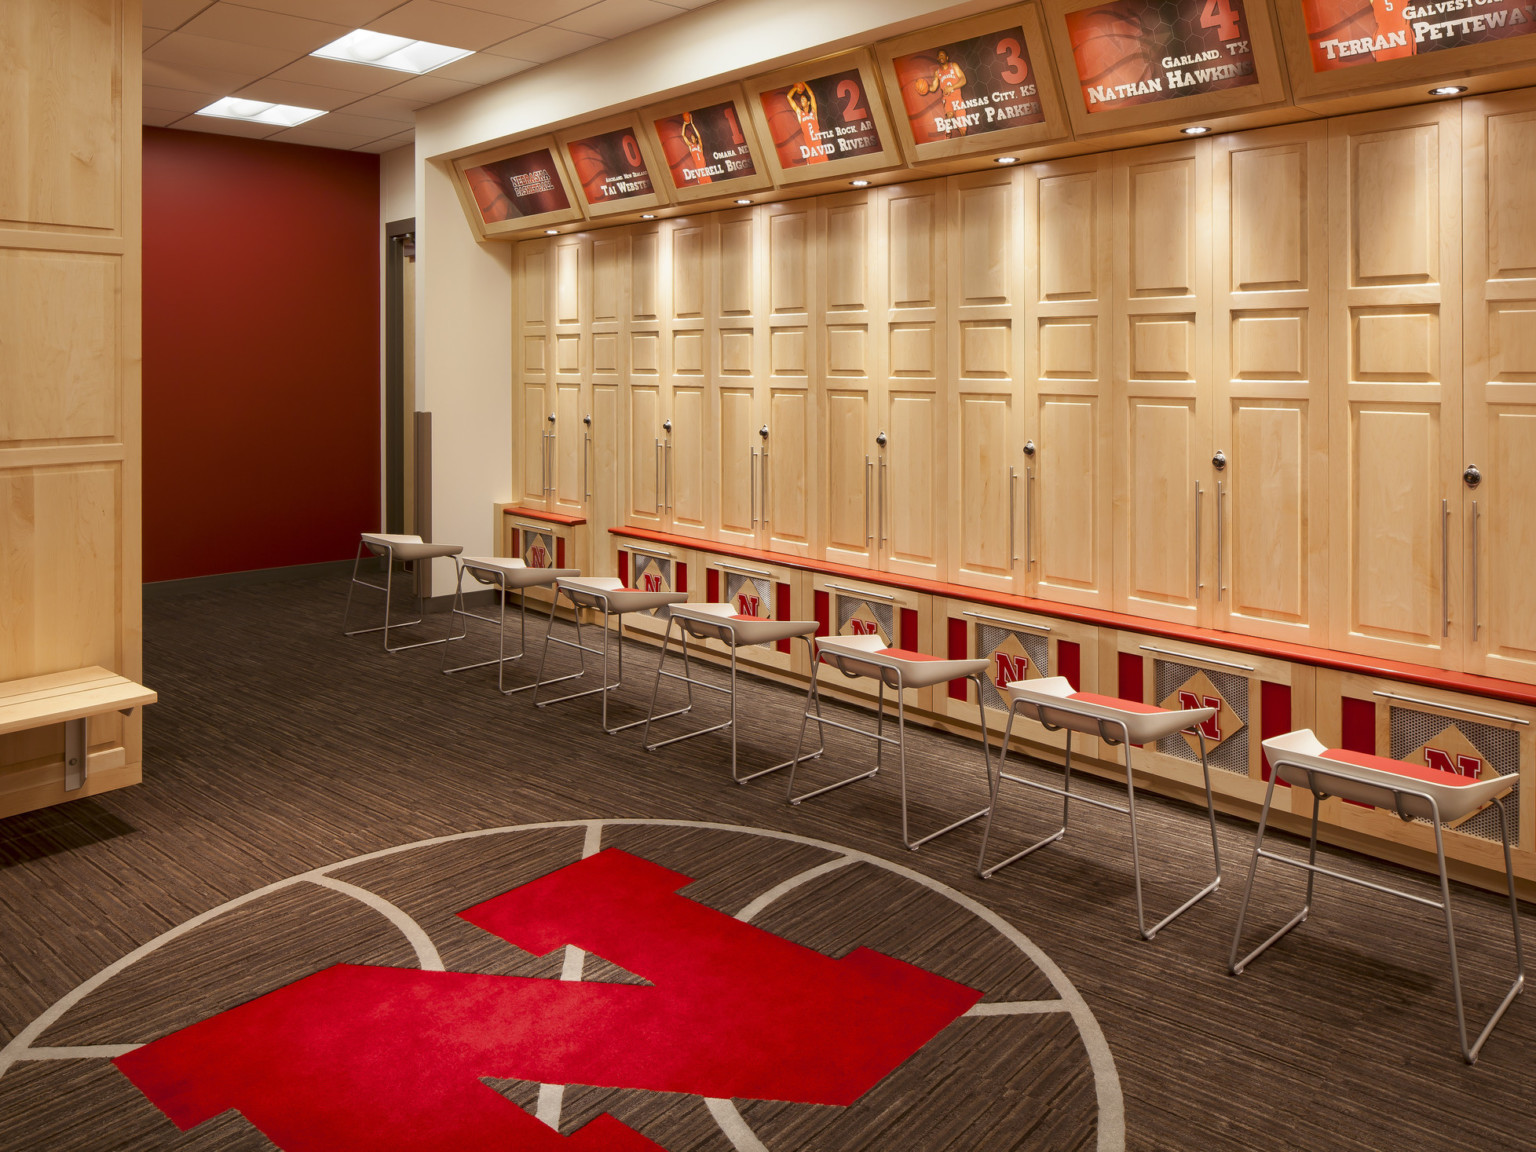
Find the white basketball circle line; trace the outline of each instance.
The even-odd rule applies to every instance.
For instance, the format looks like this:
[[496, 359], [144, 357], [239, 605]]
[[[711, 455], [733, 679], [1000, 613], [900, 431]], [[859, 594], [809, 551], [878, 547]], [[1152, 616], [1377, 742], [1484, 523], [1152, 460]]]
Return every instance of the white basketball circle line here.
[[[82, 1058], [110, 1059], [133, 1050], [140, 1044], [34, 1047], [32, 1043], [85, 997], [140, 960], [182, 936], [239, 907], [301, 883], [313, 883], [362, 902], [388, 919], [412, 946], [422, 969], [442, 971], [443, 965], [426, 933], [404, 910], [374, 893], [330, 876], [332, 872], [415, 850], [491, 836], [567, 828], [584, 830], [583, 857], [596, 853], [605, 827], [676, 827], [752, 835], [806, 845], [836, 854], [838, 858], [810, 868], [763, 892], [736, 915], [747, 922], [780, 897], [809, 881], [854, 863], [865, 863], [922, 885], [961, 907], [994, 929], [1030, 960], [1048, 980], [1061, 999], [977, 1004], [965, 1017], [1064, 1012], [1071, 1016], [1084, 1046], [1095, 1082], [1098, 1152], [1123, 1152], [1125, 1147], [1124, 1100], [1112, 1053], [1090, 1008], [1060, 968], [1025, 935], [986, 906], [947, 885], [907, 867], [864, 852], [793, 833], [723, 823], [662, 819], [587, 819], [535, 823], [469, 831], [402, 844], [328, 864], [255, 889], [186, 920], [124, 955], [61, 997], [0, 1048], [0, 1078], [17, 1062]], [[730, 1100], [704, 1099], [709, 1111], [738, 1152], [767, 1152]], [[557, 1127], [564, 1086], [540, 1085], [538, 1118]], [[579, 980], [584, 962], [583, 950], [567, 946], [560, 979]]]

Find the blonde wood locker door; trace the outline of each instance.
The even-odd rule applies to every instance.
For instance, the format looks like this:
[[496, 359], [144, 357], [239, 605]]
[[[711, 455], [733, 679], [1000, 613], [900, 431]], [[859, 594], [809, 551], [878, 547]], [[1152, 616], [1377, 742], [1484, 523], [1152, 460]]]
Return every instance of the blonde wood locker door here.
[[1015, 458], [1022, 474], [1020, 502], [1024, 592], [1053, 600], [1105, 609], [1113, 607], [1114, 551], [1112, 375], [1113, 351], [1113, 226], [1111, 181], [1107, 157], [1093, 157], [1032, 166], [1024, 172], [1026, 289], [1033, 338], [1026, 342], [1026, 398], [1024, 442]]
[[1300, 125], [1218, 137], [1213, 140], [1214, 354], [1213, 446], [1227, 461], [1215, 478], [1215, 625], [1225, 630], [1325, 647], [1327, 570], [1327, 126]]
[[551, 431], [555, 422], [550, 419], [555, 413], [554, 405], [556, 401], [554, 385], [528, 381], [522, 387], [521, 417], [519, 421], [519, 441], [522, 464], [522, 505], [532, 508], [547, 509], [550, 503], [551, 478], [555, 461]]
[[624, 489], [625, 524], [661, 531], [668, 522], [662, 504], [663, 419], [663, 378], [664, 352], [661, 313], [664, 290], [662, 258], [663, 235], [657, 225], [634, 230], [630, 237], [629, 286], [627, 336], [629, 362], [626, 381], [621, 394], [626, 473]]
[[942, 581], [947, 551], [946, 430], [945, 333], [941, 320], [944, 310], [947, 204], [945, 183], [929, 181], [880, 190], [881, 245], [874, 263], [884, 288], [885, 315], [876, 361], [882, 380], [879, 425], [888, 442], [878, 444], [877, 519], [880, 566], [886, 570]]
[[1462, 452], [1460, 109], [1447, 103], [1333, 120], [1330, 125], [1330, 354], [1330, 629], [1333, 648], [1445, 667], [1461, 664], [1467, 619], [1462, 600], [1461, 456]]
[[516, 453], [513, 489], [520, 503], [532, 507], [543, 507], [548, 494], [548, 449], [546, 421], [554, 395], [547, 391], [553, 372], [552, 330], [551, 319], [553, 313], [551, 259], [552, 245], [545, 239], [518, 244], [516, 255], [518, 278], [513, 321], [515, 335], [512, 438]]
[[708, 315], [711, 294], [707, 271], [713, 261], [715, 220], [708, 218], [672, 222], [667, 226], [669, 309], [664, 331], [669, 345], [668, 382], [663, 423], [663, 503], [671, 531], [699, 538], [708, 535], [711, 526], [710, 465], [714, 450], [707, 367]]
[[1214, 469], [1210, 444], [1210, 243], [1209, 239], [1210, 157], [1208, 140], [1126, 152], [1113, 160], [1117, 264], [1115, 270], [1116, 462], [1115, 545], [1117, 610], [1188, 625], [1205, 624], [1210, 611], [1204, 605], [1214, 597], [1212, 519]]
[[876, 206], [873, 191], [860, 191], [818, 200], [819, 300], [820, 395], [821, 429], [819, 480], [824, 559], [868, 568], [877, 566], [874, 522], [878, 388], [874, 326], [884, 307], [876, 303]]
[[1475, 487], [1464, 476], [1462, 502], [1468, 530], [1468, 671], [1536, 683], [1536, 488], [1536, 218], [1532, 212], [1532, 193], [1536, 186], [1536, 93], [1528, 90], [1464, 102], [1465, 464], [1477, 470]]
[[608, 529], [623, 524], [621, 445], [621, 389], [616, 385], [594, 384], [592, 391], [592, 422], [590, 426], [589, 493], [587, 512], [589, 549], [587, 574], [614, 575]]
[[1020, 504], [1024, 465], [1019, 407], [1024, 366], [1024, 246], [1018, 233], [1023, 214], [1021, 199], [1022, 173], [1006, 169], [951, 179], [948, 265], [949, 378], [953, 381], [948, 402], [951, 465], [947, 495], [949, 550], [948, 578], [958, 583], [1012, 593], [1019, 570]]
[[762, 396], [765, 359], [759, 268], [762, 260], [759, 220], [754, 208], [719, 214], [713, 317], [710, 336], [713, 346], [711, 369], [715, 394], [715, 426], [712, 448], [715, 538], [723, 542], [750, 547], [760, 546], [762, 438], [757, 434], [766, 421], [765, 402]]
[[767, 549], [809, 557], [817, 546], [814, 492], [819, 433], [811, 369], [817, 361], [817, 345], [811, 319], [814, 282], [810, 270], [817, 265], [815, 211], [812, 202], [802, 201], [760, 208], [764, 222], [761, 302], [766, 308], [767, 409], [765, 422], [769, 430], [760, 478], [760, 502], [766, 523], [762, 538]]
[[623, 523], [622, 505], [619, 496], [620, 402], [626, 347], [625, 312], [627, 305], [628, 256], [629, 238], [621, 232], [599, 233], [593, 240], [590, 385], [582, 418], [582, 470], [586, 516], [590, 524], [591, 553], [588, 564], [611, 557], [606, 534], [609, 528]]

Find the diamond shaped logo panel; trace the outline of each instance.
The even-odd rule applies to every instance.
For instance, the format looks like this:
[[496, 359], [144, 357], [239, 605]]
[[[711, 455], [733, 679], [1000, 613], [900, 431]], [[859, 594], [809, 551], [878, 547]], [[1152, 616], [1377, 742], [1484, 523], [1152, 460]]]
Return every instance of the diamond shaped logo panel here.
[[988, 707], [1007, 711], [1008, 703], [997, 688], [1005, 684], [1049, 675], [1049, 642], [1045, 637], [1027, 633], [1021, 633], [989, 624], [977, 624], [976, 629], [976, 654], [988, 658], [990, 666], [982, 688], [984, 703]]
[[[1519, 734], [1509, 728], [1394, 705], [1389, 708], [1390, 753], [1391, 757], [1478, 779], [1519, 772], [1520, 763]], [[1453, 825], [1459, 832], [1489, 840], [1499, 840], [1498, 815], [1491, 803]], [[1517, 785], [1505, 801], [1511, 842], [1518, 842], [1520, 834], [1519, 789]]]
[[[1409, 762], [1476, 780], [1499, 775], [1496, 770], [1454, 724], [1447, 724], [1443, 730], [1424, 742], [1404, 759]], [[1473, 819], [1491, 805], [1485, 805], [1469, 815], [1446, 826], [1457, 827]]]
[[523, 530], [522, 536], [522, 559], [529, 568], [552, 568], [556, 566], [556, 550], [553, 534]]
[[1186, 681], [1162, 700], [1161, 707], [1171, 710], [1185, 710], [1201, 708], [1215, 708], [1217, 713], [1199, 725], [1179, 733], [1193, 754], [1199, 755], [1202, 734], [1208, 751], [1215, 749], [1245, 726], [1244, 722], [1222, 695], [1203, 670], [1197, 670]]
[[[735, 608], [738, 614], [768, 619], [777, 619], [771, 582], [765, 579], [753, 578], [743, 574], [724, 571], [727, 599]], [[755, 647], [771, 650], [773, 643], [762, 643]]]
[[839, 635], [877, 635], [886, 646], [894, 646], [894, 613], [891, 606], [848, 597], [838, 597]]
[[[633, 575], [631, 586], [639, 590], [669, 592], [674, 590], [672, 577], [673, 565], [671, 559], [636, 553], [633, 556]], [[652, 610], [647, 614], [659, 618], [670, 619], [670, 610], [664, 605], [662, 608]]]

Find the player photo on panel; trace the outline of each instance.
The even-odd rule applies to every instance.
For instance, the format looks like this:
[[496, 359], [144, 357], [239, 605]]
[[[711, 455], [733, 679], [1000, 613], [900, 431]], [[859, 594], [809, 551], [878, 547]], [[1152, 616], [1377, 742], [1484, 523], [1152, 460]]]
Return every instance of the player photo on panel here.
[[654, 189], [650, 175], [634, 131], [627, 127], [617, 130], [569, 141], [566, 146], [575, 177], [588, 204], [592, 205], [653, 194]]
[[555, 167], [554, 157], [548, 149], [541, 149], [521, 155], [466, 169], [464, 177], [486, 225], [568, 209], [570, 205]]
[[655, 120], [655, 128], [675, 187], [682, 189], [755, 175], [757, 171], [733, 101], [724, 102]]
[[891, 61], [914, 143], [921, 144], [994, 132], [1022, 125], [1041, 123], [1045, 119], [1022, 28], [1012, 28], [896, 57]]
[[1258, 84], [1242, 0], [1116, 0], [1112, 3], [1067, 13], [1065, 20], [1086, 109], [1094, 113]]
[[762, 92], [759, 98], [780, 166], [788, 170], [881, 153], [884, 147], [868, 105], [863, 79], [857, 67], [826, 76], [801, 80]]
[[1525, 0], [1301, 0], [1314, 72], [1327, 72], [1367, 63], [1396, 59], [1525, 35], [1536, 30], [1536, 9]]

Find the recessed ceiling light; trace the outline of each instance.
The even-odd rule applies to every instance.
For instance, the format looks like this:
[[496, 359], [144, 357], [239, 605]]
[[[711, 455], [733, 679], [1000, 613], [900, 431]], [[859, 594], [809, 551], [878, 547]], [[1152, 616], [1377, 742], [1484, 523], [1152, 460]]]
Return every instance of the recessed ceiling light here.
[[555, 228], [549, 228], [545, 230], [545, 235], [555, 235], [559, 234], [559, 230]]
[[1458, 95], [1467, 91], [1467, 87], [1460, 85], [1447, 85], [1433, 88], [1429, 90], [1429, 94], [1436, 96], [1447, 96]]
[[858, 179], [849, 180], [850, 185], [856, 187], [867, 187], [871, 182], [867, 179], [860, 178]]
[[422, 74], [472, 54], [472, 51], [429, 42], [397, 37], [360, 28], [312, 52], [313, 56], [391, 69], [416, 74]]
[[734, 202], [739, 205], [748, 205], [752, 203], [751, 198], [739, 198]]
[[656, 215], [652, 213], [643, 213], [640, 218], [648, 220], [651, 219], [655, 219]]
[[1197, 126], [1186, 127], [1180, 130], [1183, 135], [1194, 136], [1203, 135], [1210, 132], [1209, 126]]
[[236, 97], [225, 97], [199, 110], [197, 115], [234, 119], [288, 127], [296, 126], [325, 114], [324, 110], [279, 104]]
[[1018, 162], [1018, 158], [1014, 156], [1001, 156], [995, 158], [995, 163], [1006, 165], [1014, 164]]

